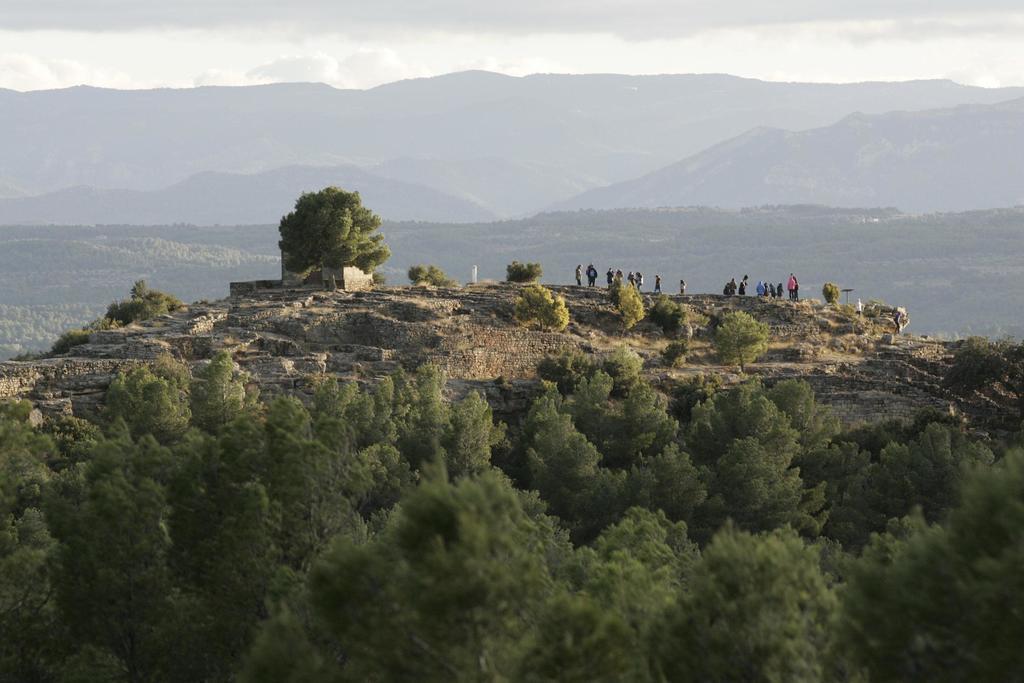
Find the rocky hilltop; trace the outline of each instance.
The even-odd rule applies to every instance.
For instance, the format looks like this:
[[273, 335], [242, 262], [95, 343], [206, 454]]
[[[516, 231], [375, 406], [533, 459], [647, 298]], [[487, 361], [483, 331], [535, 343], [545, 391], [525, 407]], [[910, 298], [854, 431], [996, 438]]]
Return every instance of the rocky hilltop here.
[[368, 383], [399, 369], [432, 362], [444, 370], [453, 397], [477, 389], [486, 396], [499, 415], [519, 412], [538, 391], [537, 364], [547, 356], [569, 350], [601, 355], [627, 344], [645, 359], [645, 371], [658, 387], [699, 374], [718, 374], [726, 384], [742, 380], [734, 368], [718, 365], [709, 342], [715, 323], [725, 311], [742, 309], [770, 326], [773, 340], [768, 354], [746, 370], [769, 384], [784, 379], [806, 380], [844, 423], [910, 417], [925, 407], [982, 417], [995, 408], [979, 400], [966, 402], [947, 391], [940, 381], [952, 357], [954, 344], [933, 339], [894, 335], [887, 320], [863, 318], [816, 302], [765, 301], [753, 297], [671, 296], [692, 312], [683, 333], [691, 339], [691, 352], [683, 368], [669, 368], [659, 354], [668, 342], [659, 329], [645, 322], [625, 334], [603, 288], [554, 287], [566, 299], [571, 313], [570, 326], [560, 334], [521, 328], [512, 317], [518, 286], [506, 284], [480, 284], [458, 289], [395, 287], [360, 292], [314, 291], [307, 288], [256, 290], [211, 303], [196, 303], [174, 314], [119, 329], [93, 332], [87, 343], [62, 356], [33, 361], [0, 363], [0, 399], [28, 398], [43, 415], [95, 413], [102, 405], [105, 389], [118, 372], [166, 353], [196, 366], [226, 349], [259, 387], [262, 395], [310, 395], [317, 380], [327, 375]]

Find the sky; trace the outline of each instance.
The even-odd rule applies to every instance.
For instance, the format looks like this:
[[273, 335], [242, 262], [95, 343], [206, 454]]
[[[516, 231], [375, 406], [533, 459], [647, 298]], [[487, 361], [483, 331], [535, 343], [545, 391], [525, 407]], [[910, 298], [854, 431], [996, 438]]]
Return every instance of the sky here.
[[22, 91], [88, 85], [117, 88], [185, 87], [301, 81], [322, 82], [341, 88], [367, 88], [391, 81], [482, 68], [515, 76], [536, 73], [724, 73], [776, 81], [840, 82], [942, 78], [988, 87], [1024, 85], [1024, 4], [1017, 0], [505, 0], [49, 0], [0, 0], [0, 87]]

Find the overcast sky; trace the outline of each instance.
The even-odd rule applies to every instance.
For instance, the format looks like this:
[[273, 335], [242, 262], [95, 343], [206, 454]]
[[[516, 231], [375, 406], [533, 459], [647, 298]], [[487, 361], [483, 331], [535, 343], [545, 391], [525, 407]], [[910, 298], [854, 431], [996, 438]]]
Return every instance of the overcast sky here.
[[31, 90], [85, 84], [121, 88], [316, 81], [340, 87], [368, 87], [395, 80], [474, 68], [519, 75], [538, 72], [725, 73], [767, 79], [835, 82], [945, 78], [982, 86], [1024, 85], [1024, 4], [1019, 0], [505, 0], [59, 0], [0, 0], [0, 88]]

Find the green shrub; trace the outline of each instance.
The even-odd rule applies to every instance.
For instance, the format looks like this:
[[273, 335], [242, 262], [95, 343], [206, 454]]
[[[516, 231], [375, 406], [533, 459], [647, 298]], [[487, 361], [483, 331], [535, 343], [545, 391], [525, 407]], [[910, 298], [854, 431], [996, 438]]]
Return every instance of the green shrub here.
[[83, 328], [81, 329], [75, 329], [66, 331], [55, 341], [50, 350], [50, 355], [58, 355], [65, 354], [73, 348], [88, 343], [91, 330]]
[[701, 374], [674, 385], [671, 391], [670, 410], [671, 415], [681, 423], [685, 424], [691, 421], [693, 408], [713, 397], [722, 388], [722, 378], [716, 374], [708, 376]]
[[539, 285], [531, 285], [523, 289], [515, 305], [515, 317], [523, 325], [535, 325], [541, 329], [559, 331], [565, 329], [569, 321], [569, 312], [563, 297], [553, 295], [549, 289]]
[[506, 267], [506, 278], [508, 282], [519, 283], [528, 283], [537, 281], [542, 275], [542, 266], [538, 263], [522, 263], [514, 261]]
[[835, 283], [827, 282], [823, 287], [822, 292], [824, 300], [829, 304], [835, 305], [840, 299], [840, 288]]
[[126, 372], [121, 372], [110, 384], [105, 399], [104, 416], [109, 424], [115, 424], [119, 419], [124, 420], [134, 438], [149, 434], [164, 443], [173, 441], [183, 435], [189, 425], [190, 413], [188, 389], [190, 380], [188, 366], [165, 355], [157, 358], [151, 367], [137, 366]]
[[645, 312], [642, 299], [640, 295], [634, 287], [617, 284], [612, 287], [612, 298], [622, 318], [625, 329], [630, 329], [633, 327], [645, 317]]
[[687, 340], [677, 340], [670, 343], [663, 352], [662, 356], [666, 364], [671, 367], [680, 367], [685, 361], [689, 349]]
[[739, 365], [741, 371], [745, 371], [745, 365], [754, 361], [766, 352], [769, 333], [769, 326], [758, 321], [745, 312], [732, 312], [725, 315], [715, 331], [714, 344], [722, 362], [729, 365]]
[[666, 335], [674, 335], [680, 330], [687, 317], [687, 312], [685, 307], [674, 302], [665, 295], [661, 295], [656, 300], [654, 305], [648, 313], [648, 318], [660, 327]]
[[409, 267], [408, 274], [409, 279], [412, 284], [425, 284], [437, 287], [444, 287], [448, 288], [457, 287], [458, 283], [447, 275], [443, 270], [436, 266], [420, 264]]
[[637, 353], [625, 345], [617, 348], [600, 361], [585, 353], [577, 351], [570, 351], [546, 358], [538, 365], [538, 375], [544, 380], [555, 383], [560, 393], [564, 395], [572, 394], [581, 381], [592, 379], [597, 372], [603, 372], [613, 380], [612, 395], [620, 398], [628, 395], [642, 380], [643, 361]]
[[538, 375], [541, 379], [555, 383], [560, 393], [567, 395], [572, 393], [582, 379], [589, 379], [599, 368], [598, 364], [590, 355], [577, 351], [568, 351], [556, 356], [549, 356], [540, 362], [537, 369]]
[[141, 280], [135, 283], [131, 291], [130, 299], [110, 303], [105, 317], [122, 325], [143, 321], [178, 310], [184, 306], [183, 302], [171, 295], [155, 290], [149, 289], [145, 281]]
[[612, 394], [619, 397], [628, 395], [642, 380], [643, 360], [636, 352], [625, 346], [621, 346], [606, 357], [601, 366], [601, 370], [613, 379], [613, 389]]

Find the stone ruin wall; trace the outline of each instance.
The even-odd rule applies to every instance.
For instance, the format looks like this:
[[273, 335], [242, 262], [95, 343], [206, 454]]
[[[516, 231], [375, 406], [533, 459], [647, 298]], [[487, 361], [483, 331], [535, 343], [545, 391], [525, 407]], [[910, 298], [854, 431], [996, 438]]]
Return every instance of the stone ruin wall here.
[[546, 357], [574, 349], [579, 349], [580, 345], [559, 334], [530, 331], [512, 328], [502, 329], [477, 327], [455, 338], [444, 337], [440, 346], [427, 356], [427, 361], [436, 364], [450, 377], [465, 379], [523, 379], [535, 377], [537, 365]]
[[933, 408], [944, 412], [951, 410], [952, 402], [906, 385], [889, 386], [881, 383], [854, 379], [837, 374], [800, 376], [795, 378], [808, 382], [814, 391], [818, 402], [828, 406], [844, 426], [853, 426], [857, 424], [890, 420], [911, 421], [922, 409]]

